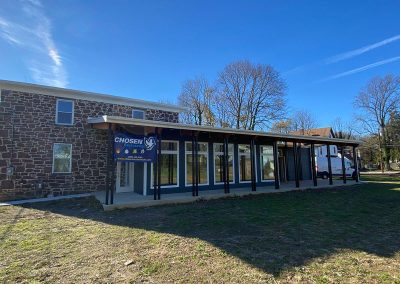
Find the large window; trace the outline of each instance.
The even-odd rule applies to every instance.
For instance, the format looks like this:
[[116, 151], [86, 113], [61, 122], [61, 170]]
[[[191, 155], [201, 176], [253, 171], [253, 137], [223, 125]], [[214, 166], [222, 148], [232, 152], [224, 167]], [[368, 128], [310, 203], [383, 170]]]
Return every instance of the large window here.
[[[160, 159], [161, 175], [161, 187], [177, 187], [178, 185], [179, 158], [179, 146], [178, 148], [179, 142], [177, 141], [161, 141], [161, 155]], [[154, 181], [154, 172], [155, 168], [152, 164], [152, 175], [151, 180], [152, 188]]]
[[139, 119], [145, 119], [145, 114], [144, 110], [134, 109], [132, 111], [132, 118]]
[[274, 179], [274, 163], [273, 152], [273, 148], [272, 146], [268, 146], [262, 145], [264, 146], [260, 146], [260, 155], [261, 173], [261, 177], [262, 181], [264, 181]]
[[56, 124], [67, 125], [71, 125], [73, 124], [74, 114], [74, 102], [69, 100], [59, 99], [57, 100], [56, 111]]
[[[214, 178], [215, 184], [223, 183], [224, 182], [223, 175], [223, 167], [224, 159], [223, 144], [221, 143], [215, 143], [213, 147], [214, 147]], [[229, 176], [229, 180], [230, 182], [234, 182], [234, 169], [233, 165], [234, 163], [233, 159], [234, 155], [234, 145], [232, 144], [228, 144], [228, 162]]]
[[[199, 185], [209, 185], [208, 172], [208, 142], [198, 142], [198, 165], [199, 181]], [[186, 185], [188, 186], [192, 184], [192, 167], [193, 163], [192, 158], [192, 142], [185, 142], [185, 153], [186, 175]]]
[[240, 144], [238, 145], [239, 155], [239, 178], [240, 182], [250, 182], [251, 180], [251, 162], [250, 149], [250, 145], [246, 145]]
[[71, 173], [72, 148], [72, 144], [55, 143], [53, 146], [53, 173]]

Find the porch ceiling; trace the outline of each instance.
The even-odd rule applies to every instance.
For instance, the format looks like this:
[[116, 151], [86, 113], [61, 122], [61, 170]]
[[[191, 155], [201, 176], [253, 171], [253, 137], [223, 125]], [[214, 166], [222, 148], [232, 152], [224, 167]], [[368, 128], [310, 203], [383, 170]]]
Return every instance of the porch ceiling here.
[[297, 135], [276, 133], [258, 131], [227, 128], [193, 125], [160, 121], [147, 120], [105, 115], [106, 116], [92, 117], [88, 118], [88, 123], [92, 124], [94, 128], [108, 129], [107, 124], [124, 125], [129, 125], [154, 128], [176, 129], [190, 131], [214, 133], [233, 135], [238, 135], [269, 138], [280, 141], [293, 141], [305, 143], [331, 144], [357, 146], [363, 142], [356, 140], [349, 140], [332, 138], [312, 136]]

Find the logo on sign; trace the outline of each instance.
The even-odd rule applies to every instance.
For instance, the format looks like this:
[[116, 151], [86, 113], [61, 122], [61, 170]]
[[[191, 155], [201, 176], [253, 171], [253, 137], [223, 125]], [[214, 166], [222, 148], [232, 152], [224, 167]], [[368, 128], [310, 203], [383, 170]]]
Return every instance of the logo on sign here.
[[156, 141], [154, 137], [145, 137], [144, 140], [145, 145], [146, 149], [147, 150], [149, 151], [153, 149], [156, 144]]

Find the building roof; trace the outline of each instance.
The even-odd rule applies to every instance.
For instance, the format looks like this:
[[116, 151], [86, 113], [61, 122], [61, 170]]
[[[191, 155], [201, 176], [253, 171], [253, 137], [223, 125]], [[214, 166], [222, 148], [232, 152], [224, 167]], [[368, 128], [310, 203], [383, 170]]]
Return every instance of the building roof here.
[[357, 146], [361, 144], [361, 141], [353, 140], [341, 139], [318, 136], [313, 136], [288, 134], [275, 133], [249, 130], [215, 127], [177, 123], [130, 118], [104, 115], [106, 116], [92, 117], [88, 119], [88, 123], [95, 124], [93, 125], [107, 123], [112, 124], [116, 124], [160, 128], [174, 129], [205, 132], [241, 135], [264, 137], [275, 139], [279, 141], [296, 141], [306, 143], [314, 142], [316, 144], [324, 144], [328, 143], [332, 144], [349, 145]]
[[299, 135], [313, 136], [328, 137], [334, 138], [334, 134], [331, 127], [325, 127], [323, 128], [315, 128], [307, 130], [302, 130], [294, 131], [290, 132], [290, 134]]
[[22, 92], [34, 93], [53, 96], [74, 99], [79, 99], [114, 104], [131, 106], [137, 108], [152, 109], [178, 113], [181, 112], [186, 111], [186, 108], [177, 106], [177, 105], [154, 102], [124, 97], [105, 94], [82, 91], [56, 87], [35, 84], [4, 80], [0, 80], [0, 89], [10, 90]]

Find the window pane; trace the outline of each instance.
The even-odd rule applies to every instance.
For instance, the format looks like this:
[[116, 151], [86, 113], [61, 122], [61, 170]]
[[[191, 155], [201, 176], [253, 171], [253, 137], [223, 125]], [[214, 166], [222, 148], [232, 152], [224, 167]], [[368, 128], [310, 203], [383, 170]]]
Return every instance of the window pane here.
[[162, 140], [161, 145], [161, 150], [177, 151], [178, 145], [178, 143], [176, 142], [163, 142]]
[[249, 156], [245, 156], [243, 155], [241, 156], [240, 157], [240, 181], [251, 181], [251, 160]]
[[239, 147], [239, 153], [250, 153], [250, 145], [238, 145]]
[[53, 152], [54, 158], [54, 172], [70, 172], [71, 170], [70, 166], [71, 156], [71, 147], [73, 146], [66, 144], [54, 144], [54, 148]]
[[261, 152], [262, 154], [266, 154], [273, 155], [273, 147], [271, 146], [261, 146], [260, 149], [261, 147]]
[[[178, 167], [177, 154], [161, 154], [160, 164], [161, 168], [161, 186], [176, 185], [178, 184], [177, 179], [178, 181]], [[153, 170], [156, 170], [154, 166]], [[154, 177], [154, 172], [153, 175]]]
[[58, 112], [65, 112], [72, 113], [73, 106], [73, 102], [71, 101], [64, 101], [58, 100], [60, 101], [57, 101], [58, 106], [57, 108]]
[[[206, 142], [198, 142], [198, 151], [201, 152], [208, 152], [208, 143]], [[192, 150], [192, 143], [190, 142], [186, 142], [186, 150], [187, 152], [191, 152]]]
[[132, 118], [140, 119], [144, 119], [144, 111], [140, 110], [133, 110], [132, 113]]
[[[223, 144], [215, 143], [214, 146], [214, 152], [221, 152], [222, 154], [223, 150]], [[233, 154], [234, 149], [233, 148], [233, 144], [228, 144], [228, 152], [229, 154]]]
[[[224, 181], [223, 178], [223, 156], [221, 155], [216, 155], [215, 158], [215, 182], [217, 183], [221, 183]], [[229, 177], [229, 181], [232, 182], [233, 182], [233, 159], [231, 155], [228, 156]]]
[[[207, 159], [207, 155], [205, 154], [199, 154], [198, 156], [198, 160], [199, 180], [199, 184], [207, 184], [208, 182], [208, 178]], [[192, 158], [191, 154], [186, 154], [186, 184], [190, 185], [191, 183], [192, 185]]]
[[267, 180], [274, 179], [274, 167], [273, 156], [271, 155], [262, 155], [261, 158], [261, 162], [262, 178], [263, 180]]
[[68, 124], [72, 124], [72, 113], [70, 113], [58, 112], [57, 121], [57, 123]]

